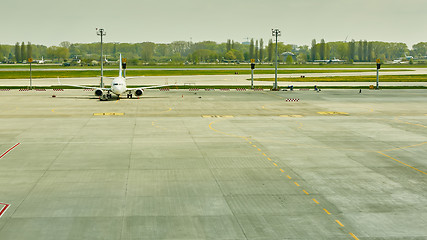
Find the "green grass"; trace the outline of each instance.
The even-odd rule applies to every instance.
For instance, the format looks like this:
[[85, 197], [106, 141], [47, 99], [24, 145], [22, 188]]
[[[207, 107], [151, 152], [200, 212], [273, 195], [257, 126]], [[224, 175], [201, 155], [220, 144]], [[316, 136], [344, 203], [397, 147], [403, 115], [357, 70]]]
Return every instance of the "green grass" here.
[[[162, 64], [156, 65], [141, 65], [135, 66], [129, 65], [128, 67], [129, 69], [136, 68], [156, 68], [160, 69], [165, 68], [228, 68], [236, 68], [249, 69], [251, 64], [245, 63], [240, 64], [201, 64], [195, 65], [191, 64], [187, 65]], [[375, 64], [308, 64], [303, 64], [293, 65], [279, 64], [278, 68], [346, 68], [370, 68], [375, 69]], [[59, 68], [88, 69], [100, 69], [100, 66], [75, 66], [65, 67], [59, 64], [52, 65], [50, 64], [33, 64], [32, 67], [34, 69], [54, 69]], [[412, 65], [408, 64], [382, 64], [381, 67], [384, 68], [427, 68], [427, 64], [416, 64]], [[0, 68], [29, 69], [29, 64], [0, 64]], [[274, 64], [257, 64], [255, 69], [270, 68], [274, 68]], [[105, 65], [104, 68], [107, 69], [118, 69], [118, 64], [115, 65]]]
[[[278, 78], [278, 81], [295, 82], [376, 82], [376, 76], [336, 76], [332, 77], [316, 77], [294, 78]], [[385, 75], [381, 76], [380, 74], [380, 82], [427, 82], [427, 75]], [[274, 81], [274, 78], [259, 78], [253, 80], [260, 81]]]

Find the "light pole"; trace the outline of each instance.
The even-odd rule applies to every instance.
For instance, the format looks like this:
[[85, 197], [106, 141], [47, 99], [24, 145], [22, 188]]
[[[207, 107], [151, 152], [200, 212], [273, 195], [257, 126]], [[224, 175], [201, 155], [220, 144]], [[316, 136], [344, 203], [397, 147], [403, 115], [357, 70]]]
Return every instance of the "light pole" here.
[[277, 44], [278, 40], [278, 36], [281, 36], [281, 33], [279, 29], [272, 29], [272, 36], [276, 38], [275, 56], [275, 83], [273, 89], [274, 90], [278, 90], [277, 75], [277, 70], [278, 58], [278, 46]]
[[100, 56], [101, 64], [101, 82], [100, 87], [103, 88], [104, 88], [103, 77], [103, 36], [107, 35], [106, 34], [104, 30], [104, 29], [100, 28], [102, 29], [97, 29], [97, 35], [101, 37], [101, 58]]

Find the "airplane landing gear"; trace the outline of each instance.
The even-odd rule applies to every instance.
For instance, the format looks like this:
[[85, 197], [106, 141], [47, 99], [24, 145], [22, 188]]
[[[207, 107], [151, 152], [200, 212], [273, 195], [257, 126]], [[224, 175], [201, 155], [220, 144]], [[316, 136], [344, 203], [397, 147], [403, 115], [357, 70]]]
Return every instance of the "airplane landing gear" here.
[[101, 101], [106, 101], [110, 99], [111, 99], [112, 95], [109, 93], [107, 93], [100, 96], [100, 98]]
[[127, 94], [127, 98], [132, 98], [132, 94]]

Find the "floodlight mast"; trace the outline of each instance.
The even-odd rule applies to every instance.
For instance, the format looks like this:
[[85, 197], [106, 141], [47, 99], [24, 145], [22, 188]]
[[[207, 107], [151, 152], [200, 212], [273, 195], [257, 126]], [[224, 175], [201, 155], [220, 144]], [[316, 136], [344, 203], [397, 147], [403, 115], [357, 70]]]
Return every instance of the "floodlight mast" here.
[[101, 64], [101, 82], [100, 87], [103, 88], [104, 88], [103, 75], [103, 36], [106, 36], [106, 34], [104, 30], [104, 29], [100, 28], [102, 29], [96, 29], [97, 31], [97, 35], [101, 37], [101, 54], [100, 58]]
[[272, 36], [275, 37], [276, 41], [275, 54], [275, 83], [273, 89], [274, 90], [278, 90], [277, 76], [277, 72], [278, 56], [278, 36], [281, 36], [281, 33], [279, 29], [272, 29]]

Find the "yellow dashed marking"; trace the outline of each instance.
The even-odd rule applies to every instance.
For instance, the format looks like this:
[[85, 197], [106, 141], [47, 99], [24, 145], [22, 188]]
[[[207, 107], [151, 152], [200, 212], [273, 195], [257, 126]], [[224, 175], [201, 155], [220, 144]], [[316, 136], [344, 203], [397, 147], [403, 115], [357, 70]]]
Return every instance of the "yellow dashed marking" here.
[[[241, 138], [245, 140], [259, 151], [261, 151], [262, 150], [255, 145], [252, 145], [252, 143], [248, 138], [243, 136], [239, 136], [222, 132], [217, 130], [212, 127], [212, 124], [216, 122], [212, 122], [209, 124], [209, 128], [214, 131], [228, 136], [236, 137]], [[337, 114], [346, 115], [349, 113], [337, 112], [318, 112], [319, 114], [330, 115]], [[300, 115], [282, 115], [280, 116], [295, 117], [303, 117]], [[345, 227], [344, 226], [339, 220], [335, 220], [337, 224], [338, 224], [342, 227]], [[328, 215], [332, 215], [331, 214], [327, 209], [323, 208], [322, 208]], [[355, 239], [358, 240], [358, 239], [354, 234], [350, 232], [349, 234]], [[320, 203], [314, 198], [311, 199], [317, 204], [320, 205]], [[269, 161], [272, 161], [272, 159], [268, 157], [265, 153], [261, 153], [265, 156], [266, 156]], [[307, 191], [303, 189], [302, 191], [307, 195], [310, 195]], [[377, 152], [390, 158], [391, 158], [391, 157], [381, 152]], [[294, 184], [299, 187], [301, 186], [295, 181], [294, 180]], [[292, 179], [292, 177], [288, 175], [286, 175], [288, 179]], [[201, 116], [212, 117], [211, 115], [203, 115]], [[283, 173], [285, 171], [282, 169], [279, 170]], [[304, 125], [301, 123], [299, 123], [300, 127]], [[274, 166], [278, 166], [277, 164], [273, 162]], [[151, 123], [154, 125], [154, 122]], [[397, 160], [392, 158], [394, 160], [399, 161]], [[421, 171], [422, 173], [427, 174], [425, 173]], [[212, 115], [215, 116], [217, 115]]]
[[402, 147], [399, 147], [391, 149], [382, 150], [381, 152], [387, 152], [391, 151], [400, 150], [408, 148], [412, 148], [417, 147], [422, 145], [427, 144], [427, 142], [423, 142], [423, 143], [411, 145]]
[[344, 227], [344, 225], [338, 220], [334, 220], [342, 227]]
[[203, 118], [232, 118], [235, 116], [229, 115], [202, 115]]
[[55, 112], [53, 108], [51, 111], [54, 112]]
[[123, 113], [107, 112], [105, 113], [95, 113], [92, 115], [97, 116], [122, 116], [125, 114]]
[[344, 112], [336, 112], [331, 111], [327, 112], [317, 112], [318, 114], [325, 115], [348, 115], [348, 113]]
[[296, 118], [300, 118], [304, 116], [301, 115], [280, 115], [280, 117], [285, 117]]
[[427, 173], [412, 166], [398, 160], [388, 155], [381, 152], [376, 152], [391, 159], [397, 162], [413, 169], [417, 171], [426, 175], [427, 175]]
[[350, 232], [349, 234], [356, 240], [359, 240], [354, 234]]

